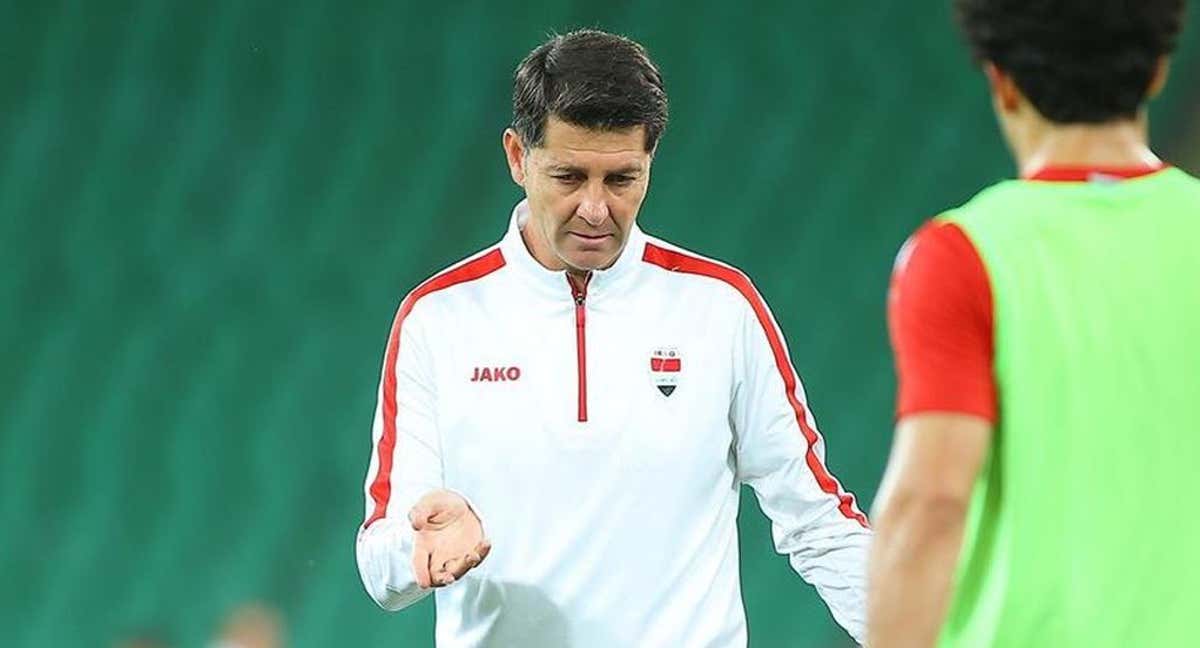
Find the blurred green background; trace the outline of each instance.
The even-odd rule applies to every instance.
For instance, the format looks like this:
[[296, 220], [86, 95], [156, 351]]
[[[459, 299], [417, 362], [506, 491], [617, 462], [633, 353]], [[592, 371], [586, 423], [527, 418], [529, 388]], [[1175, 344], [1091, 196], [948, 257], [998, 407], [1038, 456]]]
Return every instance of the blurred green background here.
[[[627, 34], [645, 43], [665, 73], [673, 111], [640, 223], [653, 234], [740, 266], [754, 278], [781, 322], [829, 446], [829, 465], [866, 509], [878, 484], [890, 437], [893, 378], [882, 313], [892, 256], [917, 223], [1013, 171], [992, 119], [985, 87], [952, 27], [948, 3], [549, 2], [184, 2], [0, 2], [0, 290], [3, 366], [0, 381], [0, 632], [7, 647], [108, 646], [148, 629], [176, 646], [203, 646], [229, 609], [260, 600], [280, 611], [291, 646], [431, 646], [432, 600], [399, 614], [384, 614], [362, 592], [353, 558], [380, 361], [391, 318], [401, 296], [428, 274], [498, 239], [520, 190], [510, 183], [498, 143], [509, 116], [511, 70], [550, 31], [590, 25]], [[748, 496], [742, 510], [743, 579], [752, 646], [816, 647], [847, 644], [814, 593], [773, 552], [765, 519]], [[1172, 82], [1153, 112], [1154, 145], [1175, 163], [1195, 171], [1200, 154], [1200, 12], [1192, 11]]]

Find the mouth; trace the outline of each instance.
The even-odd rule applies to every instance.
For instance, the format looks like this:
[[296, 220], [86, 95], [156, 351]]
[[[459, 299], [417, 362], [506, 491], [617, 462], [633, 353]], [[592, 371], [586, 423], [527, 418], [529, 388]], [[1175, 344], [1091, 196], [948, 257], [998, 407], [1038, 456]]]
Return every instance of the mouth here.
[[584, 242], [591, 243], [598, 243], [607, 239], [614, 235], [610, 234], [598, 234], [592, 235], [575, 232], [568, 232], [568, 235]]

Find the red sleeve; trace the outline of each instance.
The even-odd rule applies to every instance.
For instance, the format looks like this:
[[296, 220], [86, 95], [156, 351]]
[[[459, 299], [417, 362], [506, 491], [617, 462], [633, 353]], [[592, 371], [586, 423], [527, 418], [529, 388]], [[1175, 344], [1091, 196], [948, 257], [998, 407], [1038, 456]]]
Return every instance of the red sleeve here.
[[983, 264], [975, 248], [964, 232], [955, 224], [933, 221], [920, 228], [900, 250], [893, 273], [888, 302], [888, 318], [898, 380], [897, 419], [923, 412], [949, 412], [976, 415], [995, 423], [997, 416], [997, 393], [993, 370], [993, 308], [990, 284]]

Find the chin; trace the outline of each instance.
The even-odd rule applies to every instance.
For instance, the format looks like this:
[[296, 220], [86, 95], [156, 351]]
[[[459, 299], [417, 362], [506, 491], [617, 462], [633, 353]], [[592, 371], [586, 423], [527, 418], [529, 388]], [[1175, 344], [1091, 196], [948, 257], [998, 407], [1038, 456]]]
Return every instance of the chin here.
[[617, 253], [613, 252], [592, 252], [578, 252], [566, 256], [565, 259], [569, 265], [575, 268], [588, 271], [602, 269], [611, 265], [617, 257]]

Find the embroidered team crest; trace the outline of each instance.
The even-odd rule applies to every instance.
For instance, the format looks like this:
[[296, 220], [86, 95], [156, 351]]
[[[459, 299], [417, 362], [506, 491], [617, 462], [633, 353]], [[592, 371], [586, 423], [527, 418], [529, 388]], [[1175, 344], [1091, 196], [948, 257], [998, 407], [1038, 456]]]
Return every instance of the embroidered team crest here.
[[682, 357], [675, 347], [664, 347], [653, 350], [650, 360], [650, 380], [663, 395], [669, 397], [675, 390], [679, 383], [682, 367]]

